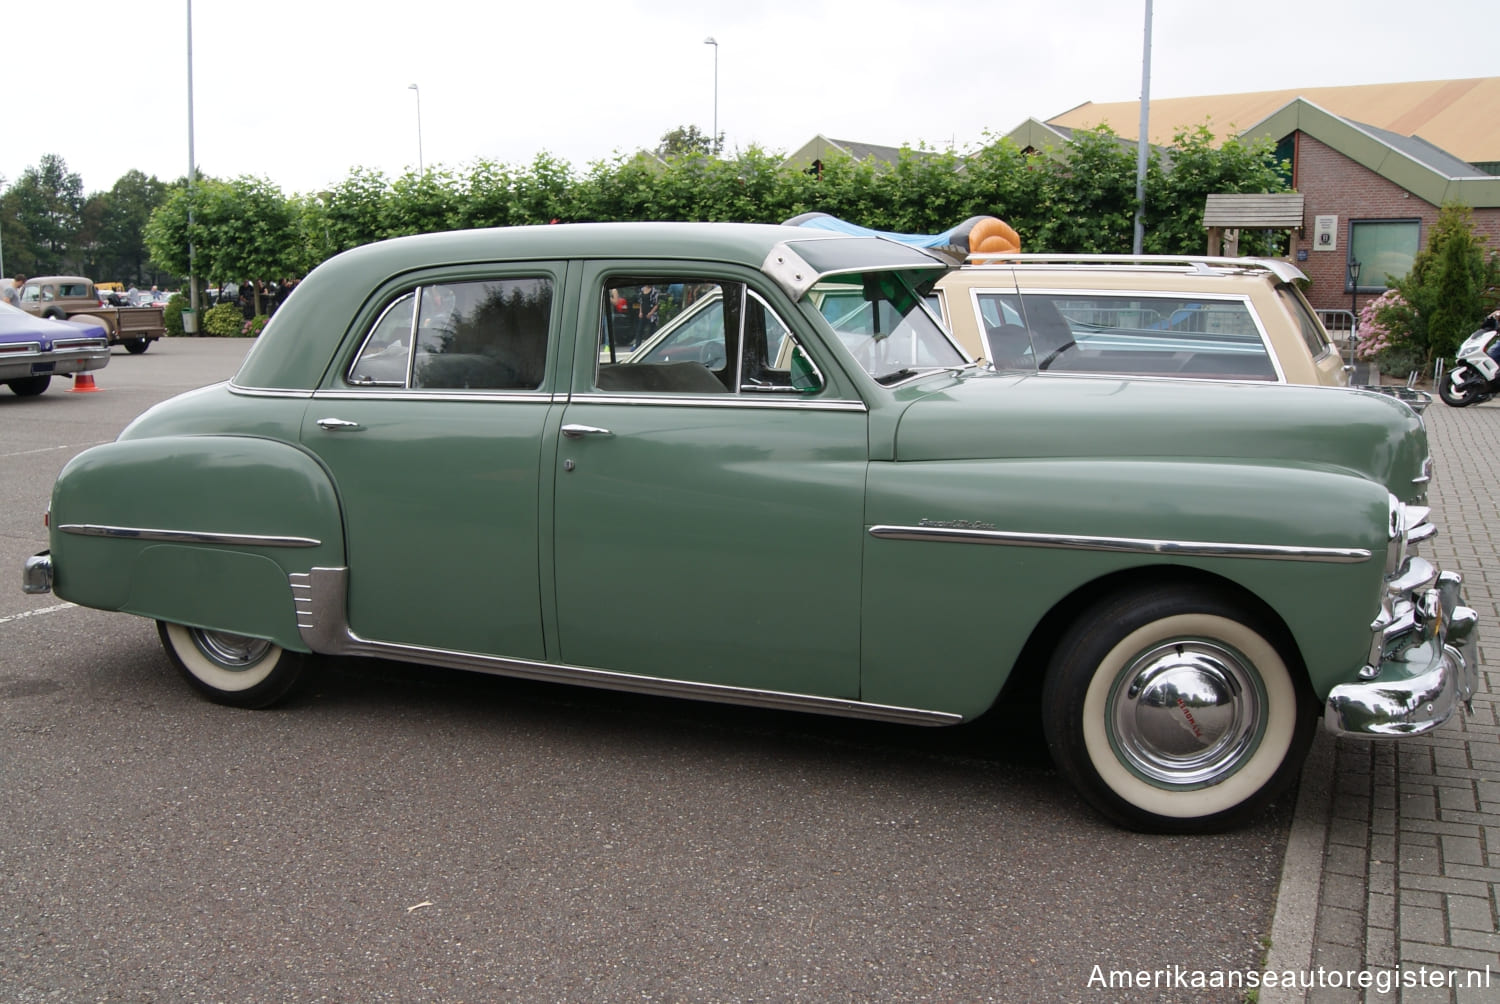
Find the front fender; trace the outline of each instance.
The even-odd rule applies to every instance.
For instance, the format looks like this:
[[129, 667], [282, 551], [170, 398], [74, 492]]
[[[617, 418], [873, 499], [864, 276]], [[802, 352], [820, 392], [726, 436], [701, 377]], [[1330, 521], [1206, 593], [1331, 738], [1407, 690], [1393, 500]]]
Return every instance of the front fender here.
[[54, 487], [49, 520], [55, 594], [73, 603], [269, 639], [286, 648], [302, 651], [287, 575], [320, 566], [343, 566], [344, 542], [338, 497], [322, 466], [298, 447], [272, 439], [206, 434], [111, 442], [84, 452], [65, 466]]
[[1256, 597], [1284, 623], [1320, 696], [1359, 669], [1369, 650], [1371, 619], [1378, 613], [1388, 539], [1388, 496], [1383, 486], [1346, 472], [1242, 463], [1092, 458], [876, 464], [870, 468], [863, 603], [864, 699], [893, 704], [917, 700], [921, 692], [942, 695], [937, 706], [972, 718], [992, 704], [1037, 625], [1107, 577], [1120, 584], [1132, 574], [1153, 575], [1178, 569], [1201, 579], [1206, 572]]

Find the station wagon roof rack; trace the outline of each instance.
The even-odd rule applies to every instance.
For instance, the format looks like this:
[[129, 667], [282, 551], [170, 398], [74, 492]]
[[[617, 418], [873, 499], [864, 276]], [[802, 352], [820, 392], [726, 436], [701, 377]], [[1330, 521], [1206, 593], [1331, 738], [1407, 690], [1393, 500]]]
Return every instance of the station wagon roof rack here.
[[1007, 253], [970, 253], [965, 263], [972, 266], [997, 265], [1059, 265], [1126, 266], [1171, 268], [1204, 275], [1221, 275], [1232, 272], [1270, 272], [1283, 281], [1306, 278], [1302, 270], [1292, 263], [1276, 259], [1176, 255]]

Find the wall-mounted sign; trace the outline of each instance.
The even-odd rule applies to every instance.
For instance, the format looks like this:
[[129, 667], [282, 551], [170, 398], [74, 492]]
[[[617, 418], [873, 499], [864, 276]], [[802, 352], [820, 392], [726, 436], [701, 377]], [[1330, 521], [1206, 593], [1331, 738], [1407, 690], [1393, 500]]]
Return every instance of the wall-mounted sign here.
[[1296, 261], [1307, 261], [1309, 256], [1307, 248], [1299, 248], [1296, 252]]
[[1321, 251], [1336, 251], [1338, 247], [1337, 233], [1338, 229], [1338, 217], [1334, 215], [1317, 215], [1315, 219], [1315, 223], [1313, 235], [1313, 249]]

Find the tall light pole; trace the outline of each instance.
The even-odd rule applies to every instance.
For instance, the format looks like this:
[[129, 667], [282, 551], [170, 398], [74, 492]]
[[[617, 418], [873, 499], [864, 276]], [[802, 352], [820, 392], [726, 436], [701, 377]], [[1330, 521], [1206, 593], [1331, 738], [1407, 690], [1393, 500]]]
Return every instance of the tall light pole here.
[[1142, 81], [1137, 159], [1136, 195], [1137, 203], [1133, 235], [1133, 254], [1139, 255], [1143, 252], [1145, 180], [1148, 156], [1148, 143], [1151, 39], [1152, 21], [1152, 0], [1146, 0]]
[[713, 104], [713, 132], [711, 136], [711, 151], [717, 156], [719, 152], [719, 138], [717, 112], [718, 94], [718, 58], [719, 44], [714, 37], [710, 36], [704, 39], [704, 44], [713, 46], [714, 50]]
[[198, 321], [201, 316], [199, 309], [199, 294], [195, 273], [195, 250], [193, 241], [195, 184], [194, 121], [192, 33], [192, 1], [187, 0], [186, 8], [187, 18], [187, 91], [189, 171], [187, 177], [188, 208], [189, 298], [189, 312], [192, 319], [192, 330], [187, 334], [196, 334], [198, 330]]
[[408, 88], [416, 93], [417, 133], [419, 157], [419, 174], [426, 174], [423, 163], [422, 146], [421, 115], [420, 90], [416, 83], [411, 83]]

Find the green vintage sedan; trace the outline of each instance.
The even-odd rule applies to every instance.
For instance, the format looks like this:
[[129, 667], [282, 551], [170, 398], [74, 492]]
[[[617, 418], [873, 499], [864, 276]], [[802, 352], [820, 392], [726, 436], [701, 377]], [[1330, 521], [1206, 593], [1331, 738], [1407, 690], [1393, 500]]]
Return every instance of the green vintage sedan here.
[[732, 224], [605, 224], [458, 232], [399, 239], [349, 251], [318, 267], [279, 311], [233, 380], [169, 400], [138, 417], [115, 442], [82, 452], [58, 477], [49, 511], [50, 549], [27, 560], [25, 589], [154, 619], [170, 661], [212, 701], [259, 708], [286, 696], [313, 655], [366, 656], [598, 687], [932, 726], [971, 721], [1003, 699], [1036, 702], [1057, 765], [1099, 811], [1129, 827], [1182, 832], [1231, 826], [1258, 811], [1294, 778], [1319, 717], [1341, 734], [1398, 737], [1433, 730], [1473, 693], [1477, 679], [1476, 614], [1462, 604], [1461, 580], [1416, 554], [1434, 531], [1422, 501], [1432, 468], [1422, 421], [1404, 403], [1371, 393], [1303, 387], [996, 373], [971, 363], [923, 301], [950, 265], [924, 251], [876, 237]]

